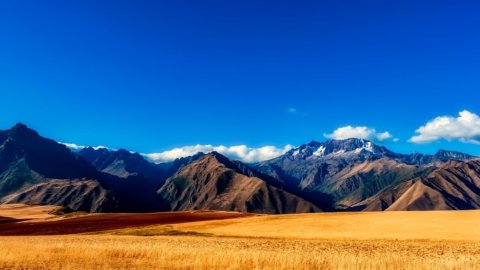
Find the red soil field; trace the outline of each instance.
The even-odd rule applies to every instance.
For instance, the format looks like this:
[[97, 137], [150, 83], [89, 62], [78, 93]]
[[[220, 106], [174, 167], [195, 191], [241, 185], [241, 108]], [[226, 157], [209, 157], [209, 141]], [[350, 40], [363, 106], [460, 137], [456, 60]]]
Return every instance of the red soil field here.
[[134, 227], [140, 227], [154, 225], [160, 225], [184, 223], [190, 222], [212, 220], [218, 220], [250, 216], [253, 214], [230, 212], [198, 211], [200, 212], [173, 212], [155, 213], [135, 214], [131, 213], [125, 214], [96, 214], [59, 220], [38, 222], [32, 222], [17, 220], [9, 218], [0, 217], [0, 236], [17, 235], [58, 235], [94, 232], [118, 229]]

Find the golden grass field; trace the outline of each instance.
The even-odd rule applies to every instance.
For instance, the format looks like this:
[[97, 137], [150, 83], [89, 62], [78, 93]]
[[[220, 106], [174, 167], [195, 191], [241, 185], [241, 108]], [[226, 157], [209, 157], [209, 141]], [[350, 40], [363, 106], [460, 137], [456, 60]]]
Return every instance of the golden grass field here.
[[415, 212], [335, 213], [268, 216], [259, 216], [222, 220], [124, 229], [91, 234], [55, 236], [0, 236], [0, 269], [480, 269], [480, 211], [459, 211], [455, 212]]
[[448, 211], [396, 212], [364, 212], [342, 213], [329, 213], [261, 216], [228, 220], [199, 222], [173, 225], [176, 230], [193, 231], [225, 236], [258, 237], [300, 239], [373, 240], [383, 239], [398, 240], [463, 240], [480, 242], [480, 211]]

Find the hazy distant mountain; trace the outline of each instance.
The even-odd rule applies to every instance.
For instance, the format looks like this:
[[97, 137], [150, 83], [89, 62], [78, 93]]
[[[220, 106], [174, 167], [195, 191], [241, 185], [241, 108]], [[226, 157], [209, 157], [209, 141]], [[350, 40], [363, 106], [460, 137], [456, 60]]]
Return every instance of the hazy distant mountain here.
[[103, 148], [95, 149], [91, 147], [87, 147], [78, 152], [78, 154], [93, 165], [99, 170], [106, 173], [123, 178], [136, 177], [143, 178], [153, 185], [159, 187], [162, 185], [167, 176], [167, 172], [159, 165], [149, 162], [142, 156], [140, 154], [121, 149], [116, 151]]
[[475, 158], [475, 157], [467, 154], [453, 151], [439, 150], [436, 154], [432, 155], [427, 155], [416, 153], [402, 156], [402, 161], [407, 163], [419, 165], [425, 165], [437, 163], [441, 163], [453, 160], [461, 161], [462, 160], [467, 160]]
[[293, 213], [322, 211], [317, 206], [297, 196], [275, 187], [258, 177], [255, 172], [242, 164], [231, 160], [217, 153], [211, 153], [203, 156], [199, 159], [186, 166], [173, 176], [167, 180], [166, 184], [158, 191], [162, 198], [169, 202], [171, 210], [214, 210], [243, 211], [263, 213]]

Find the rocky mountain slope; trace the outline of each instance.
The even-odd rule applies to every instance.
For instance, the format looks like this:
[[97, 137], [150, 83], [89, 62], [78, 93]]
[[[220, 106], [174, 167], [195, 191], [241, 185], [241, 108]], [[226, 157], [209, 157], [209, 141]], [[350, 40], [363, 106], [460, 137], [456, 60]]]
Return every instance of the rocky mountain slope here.
[[349, 139], [345, 140], [331, 140], [323, 143], [313, 142], [301, 146], [288, 152], [280, 157], [253, 165], [258, 170], [275, 178], [281, 182], [299, 189], [302, 194], [312, 194], [319, 192], [333, 196], [333, 209], [355, 209], [354, 206], [386, 189], [393, 188], [406, 181], [427, 175], [449, 160], [467, 160], [474, 157], [464, 154], [455, 152], [441, 151], [434, 155], [423, 155], [419, 154], [405, 155], [394, 153], [383, 147], [375, 145], [370, 141], [359, 139]]
[[287, 213], [329, 211], [437, 210], [480, 209], [480, 161], [467, 154], [442, 150], [434, 155], [412, 154], [408, 155], [395, 153], [370, 141], [358, 139], [334, 140], [323, 142], [311, 142], [294, 149], [277, 158], [254, 164], [246, 164], [231, 160], [217, 153], [201, 153], [166, 163], [154, 164], [145, 159], [142, 155], [124, 150], [115, 150], [86, 148], [76, 153], [55, 141], [41, 137], [38, 133], [22, 124], [18, 124], [12, 128], [0, 132], [0, 203], [52, 204], [65, 206], [74, 210], [97, 212], [137, 212], [191, 210], [225, 210], [264, 213]]
[[60, 205], [72, 210], [92, 212], [114, 212], [121, 209], [112, 191], [105, 189], [98, 181], [90, 180], [66, 180], [50, 179], [34, 185], [27, 186], [11, 194], [6, 196], [2, 199], [2, 203], [10, 204], [11, 203], [24, 203], [34, 205]]
[[99, 171], [91, 164], [78, 155], [71, 152], [67, 147], [52, 140], [41, 137], [38, 133], [22, 124], [17, 124], [13, 128], [0, 132], [0, 202], [7, 203], [48, 204], [61, 205], [70, 207], [74, 210], [78, 210], [95, 212], [102, 211], [106, 212], [125, 211], [143, 211], [160, 210], [162, 203], [156, 200], [155, 191], [148, 191], [152, 194], [147, 196], [146, 185], [133, 179], [124, 179]]
[[400, 184], [390, 190], [386, 190], [356, 205], [356, 207], [365, 211], [378, 211], [387, 210], [392, 211], [415, 210], [457, 210], [480, 209], [480, 160], [476, 159], [462, 162], [452, 162], [432, 172], [426, 176], [413, 179]]
[[243, 165], [232, 161], [217, 153], [210, 153], [195, 161], [167, 180], [165, 185], [157, 192], [170, 204], [170, 209], [174, 211], [183, 210], [220, 210], [265, 213], [301, 213], [322, 211], [319, 207], [297, 196], [277, 188], [258, 177], [254, 171]]
[[59, 144], [52, 140], [41, 137], [34, 131], [21, 124], [17, 124], [12, 129], [4, 131], [0, 131], [0, 196], [5, 195], [22, 187], [27, 184], [34, 184], [40, 182], [46, 178], [58, 179], [69, 178], [97, 178], [99, 175], [96, 169], [87, 162], [81, 158], [72, 154], [65, 146]]

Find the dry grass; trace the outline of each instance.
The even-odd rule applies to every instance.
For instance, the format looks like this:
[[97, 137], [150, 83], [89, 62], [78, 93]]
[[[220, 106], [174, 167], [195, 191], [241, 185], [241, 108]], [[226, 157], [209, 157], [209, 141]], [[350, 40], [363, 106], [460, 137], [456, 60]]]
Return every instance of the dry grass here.
[[0, 257], [0, 269], [476, 269], [480, 263], [480, 244], [472, 242], [410, 241], [365, 241], [268, 239], [179, 236], [163, 236], [149, 237], [98, 235], [81, 235], [76, 236], [0, 237], [0, 249], [3, 253]]
[[480, 212], [476, 211], [458, 212], [421, 212], [316, 214], [254, 217], [141, 228], [124, 229], [95, 235], [39, 236], [30, 237], [24, 236], [0, 237], [0, 269], [200, 269], [480, 269], [480, 239], [478, 227], [480, 223]]
[[480, 241], [480, 211], [434, 211], [412, 212], [371, 212], [349, 213], [329, 213], [263, 216], [217, 221], [208, 221], [173, 225], [173, 229], [181, 231], [192, 231], [224, 236], [251, 237], [278, 237], [296, 239], [341, 239], [364, 240], [381, 239], [404, 240], [455, 240]]

